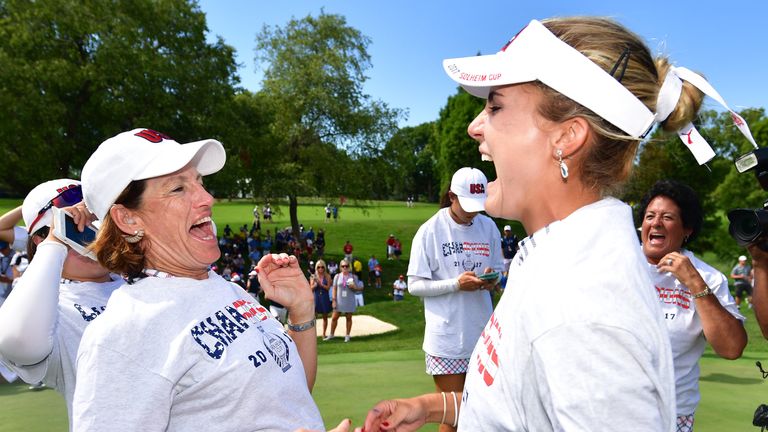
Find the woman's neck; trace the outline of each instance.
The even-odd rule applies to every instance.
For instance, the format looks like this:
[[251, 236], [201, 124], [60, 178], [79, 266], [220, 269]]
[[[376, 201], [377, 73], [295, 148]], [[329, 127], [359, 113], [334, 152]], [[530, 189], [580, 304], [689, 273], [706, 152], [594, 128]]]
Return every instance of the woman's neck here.
[[165, 264], [153, 263], [149, 260], [147, 260], [145, 268], [155, 270], [176, 277], [181, 277], [199, 280], [204, 280], [208, 278], [208, 268], [189, 269], [187, 268], [176, 268], [173, 266]]
[[542, 199], [538, 201], [538, 205], [523, 212], [520, 220], [523, 225], [525, 230], [529, 235], [541, 229], [555, 221], [565, 219], [574, 212], [581, 208], [594, 203], [602, 199], [602, 195], [597, 191], [583, 186], [575, 181], [572, 176], [569, 180], [570, 185], [563, 184], [548, 190], [546, 199]]

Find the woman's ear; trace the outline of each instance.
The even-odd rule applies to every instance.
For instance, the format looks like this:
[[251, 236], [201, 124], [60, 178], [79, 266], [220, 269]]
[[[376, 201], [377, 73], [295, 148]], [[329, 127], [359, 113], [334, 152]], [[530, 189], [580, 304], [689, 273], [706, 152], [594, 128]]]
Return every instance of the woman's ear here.
[[120, 204], [115, 204], [110, 208], [109, 213], [112, 220], [122, 232], [132, 236], [137, 230], [144, 228], [141, 223], [141, 221], [135, 211], [127, 208]]
[[590, 135], [589, 123], [583, 117], [573, 117], [561, 123], [554, 131], [555, 132], [554, 147], [562, 151], [562, 158], [569, 158], [580, 151], [584, 147], [588, 140]]

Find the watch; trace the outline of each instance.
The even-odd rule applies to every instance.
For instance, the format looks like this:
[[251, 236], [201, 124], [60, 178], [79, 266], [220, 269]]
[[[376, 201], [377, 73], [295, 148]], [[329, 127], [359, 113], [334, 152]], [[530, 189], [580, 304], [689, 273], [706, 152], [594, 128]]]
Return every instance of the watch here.
[[709, 295], [713, 293], [712, 289], [707, 285], [705, 285], [705, 289], [702, 291], [691, 296], [695, 299], [703, 297]]

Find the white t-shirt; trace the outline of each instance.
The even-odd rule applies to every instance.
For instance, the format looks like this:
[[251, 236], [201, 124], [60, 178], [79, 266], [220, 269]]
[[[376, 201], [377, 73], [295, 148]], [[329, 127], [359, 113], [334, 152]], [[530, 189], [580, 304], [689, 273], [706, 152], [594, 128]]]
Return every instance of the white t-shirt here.
[[[677, 415], [690, 415], [694, 413], [700, 399], [699, 386], [699, 361], [707, 345], [699, 315], [696, 313], [695, 302], [688, 287], [681, 284], [670, 272], [658, 273], [656, 265], [647, 263], [649, 273], [655, 286], [662, 311], [661, 312], [669, 332], [674, 360], [677, 408]], [[729, 291], [728, 280], [725, 275], [699, 259], [691, 251], [683, 250], [682, 253], [687, 256], [721, 304], [732, 315], [744, 323], [745, 317], [739, 314], [734, 300]]]
[[407, 287], [407, 283], [403, 280], [402, 281], [398, 279], [393, 284], [393, 294], [396, 295], [402, 296], [404, 295], [404, 291]]
[[606, 198], [576, 211], [563, 220], [554, 222], [520, 242], [520, 248], [511, 265], [506, 289], [472, 354], [467, 374], [459, 420], [459, 431], [501, 430], [545, 432], [550, 431], [669, 431], [675, 428], [673, 365], [669, 339], [634, 230], [630, 208], [618, 200]]
[[11, 246], [14, 250], [22, 252], [26, 252], [29, 235], [26, 229], [19, 226], [14, 226], [14, 240]]
[[[65, 398], [71, 425], [72, 403], [75, 387], [76, 358], [79, 345], [84, 331], [103, 311], [112, 292], [125, 282], [115, 274], [110, 282], [60, 282], [62, 267], [67, 254], [67, 247], [60, 243], [45, 242], [40, 244], [34, 258], [9, 297], [0, 314], [0, 340], [19, 338], [26, 342], [24, 347], [0, 344], [0, 358], [26, 382], [32, 384], [42, 382], [60, 392]], [[26, 353], [35, 352], [42, 353], [32, 358], [19, 358], [22, 350]], [[13, 328], [8, 322], [23, 323], [19, 330]]]
[[[470, 226], [455, 223], [449, 213], [449, 208], [443, 208], [421, 226], [413, 239], [407, 276], [415, 276], [432, 280], [456, 279], [467, 270], [481, 275], [488, 266], [499, 272], [503, 269], [499, 232], [491, 219], [483, 215], [477, 215]], [[461, 359], [468, 359], [492, 311], [491, 294], [486, 290], [458, 291], [442, 295], [423, 297], [426, 323], [423, 349], [427, 354], [438, 357]]]
[[181, 431], [204, 430], [229, 431], [294, 430], [300, 427], [324, 430], [322, 419], [308, 389], [304, 369], [294, 342], [268, 311], [243, 290], [210, 271], [207, 280], [149, 277], [117, 290], [110, 299], [105, 313], [85, 332], [78, 357], [78, 381], [74, 402], [74, 425], [76, 431]]

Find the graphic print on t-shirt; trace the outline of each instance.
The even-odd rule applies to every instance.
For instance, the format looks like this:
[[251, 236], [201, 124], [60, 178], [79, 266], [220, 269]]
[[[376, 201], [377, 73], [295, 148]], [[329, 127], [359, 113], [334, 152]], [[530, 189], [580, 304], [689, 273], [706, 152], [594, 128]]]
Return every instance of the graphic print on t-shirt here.
[[262, 306], [243, 299], [239, 299], [208, 317], [201, 321], [190, 330], [192, 336], [196, 343], [202, 347], [211, 358], [220, 359], [227, 347], [252, 325], [257, 325], [271, 317], [270, 313]]
[[661, 302], [667, 304], [672, 304], [683, 308], [684, 309], [689, 309], [691, 301], [691, 293], [687, 288], [682, 286], [680, 287], [667, 288], [656, 285], [655, 287]]
[[499, 362], [498, 364], [497, 346], [501, 338], [501, 328], [495, 314], [492, 314], [485, 328], [481, 334], [480, 339], [485, 349], [478, 350], [477, 359], [478, 371], [487, 387], [492, 386], [498, 371]]
[[477, 260], [477, 256], [486, 258], [490, 256], [490, 244], [487, 242], [477, 242], [465, 241], [461, 242], [449, 241], [441, 244], [442, 255], [444, 259], [454, 256], [454, 267], [460, 268], [464, 271], [475, 271], [483, 266], [482, 262]]

